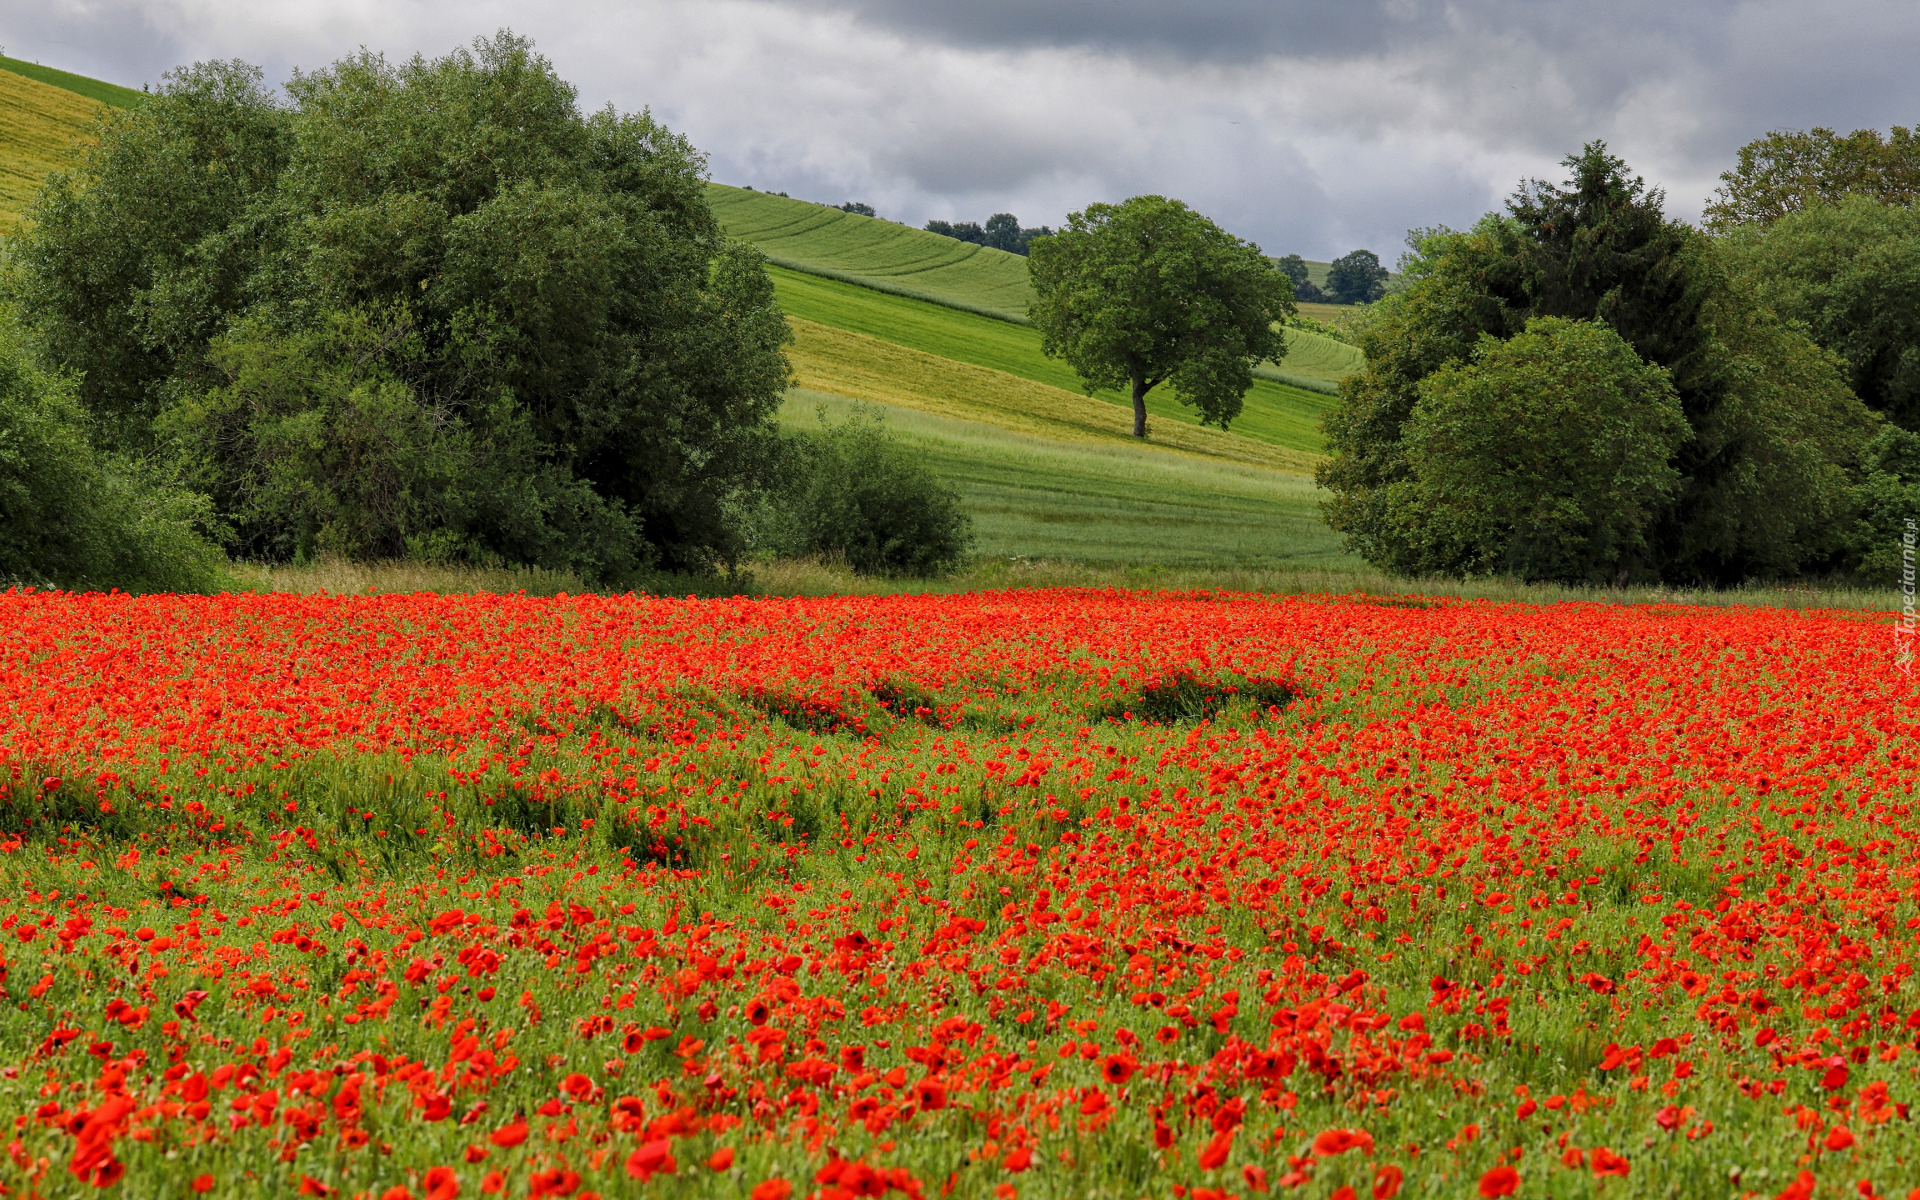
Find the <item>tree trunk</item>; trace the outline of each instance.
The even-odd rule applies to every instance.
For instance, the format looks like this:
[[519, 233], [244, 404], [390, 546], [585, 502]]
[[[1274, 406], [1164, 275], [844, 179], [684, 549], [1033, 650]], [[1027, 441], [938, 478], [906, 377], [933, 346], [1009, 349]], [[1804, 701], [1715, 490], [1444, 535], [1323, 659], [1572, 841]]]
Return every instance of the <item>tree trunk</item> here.
[[1147, 412], [1145, 404], [1145, 397], [1150, 386], [1145, 379], [1136, 376], [1132, 381], [1132, 398], [1134, 418], [1133, 436], [1145, 439], [1147, 433]]

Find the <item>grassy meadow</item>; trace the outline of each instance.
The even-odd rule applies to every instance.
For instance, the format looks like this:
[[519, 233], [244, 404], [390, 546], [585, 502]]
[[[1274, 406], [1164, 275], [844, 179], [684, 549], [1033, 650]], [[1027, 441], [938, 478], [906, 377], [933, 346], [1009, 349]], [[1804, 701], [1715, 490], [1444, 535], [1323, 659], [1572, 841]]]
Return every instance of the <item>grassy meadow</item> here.
[[[892, 434], [958, 490], [974, 524], [977, 554], [992, 559], [1048, 559], [1105, 565], [1138, 564], [1165, 567], [1311, 566], [1338, 570], [1359, 568], [1319, 518], [1315, 484], [1306, 476], [1227, 459], [1117, 442], [1035, 436], [984, 421], [966, 420], [903, 407], [876, 404]], [[841, 397], [795, 389], [781, 414], [789, 428], [809, 428], [822, 408], [829, 420], [843, 419], [855, 404]]]
[[104, 105], [124, 109], [138, 108], [147, 98], [146, 92], [95, 79], [20, 59], [0, 55], [0, 69], [83, 97]]
[[1032, 300], [1025, 258], [999, 250], [971, 244], [885, 220], [848, 213], [831, 207], [742, 188], [709, 183], [707, 193], [709, 203], [729, 235], [752, 243], [766, 253], [1023, 316]]
[[[1029, 328], [777, 267], [771, 269], [781, 304], [790, 317], [863, 335], [931, 355], [1000, 372], [1060, 390], [1082, 394], [1078, 376], [1064, 363], [1041, 354], [1039, 335]], [[1324, 444], [1318, 427], [1321, 417], [1334, 401], [1329, 396], [1258, 379], [1246, 397], [1245, 411], [1231, 426], [1232, 434], [1310, 455], [1320, 455]], [[1198, 425], [1197, 414], [1161, 388], [1148, 396], [1148, 411], [1155, 426]], [[1113, 414], [1114, 428], [1126, 433], [1130, 400], [1116, 392], [1102, 391], [1094, 398], [1121, 410]]]

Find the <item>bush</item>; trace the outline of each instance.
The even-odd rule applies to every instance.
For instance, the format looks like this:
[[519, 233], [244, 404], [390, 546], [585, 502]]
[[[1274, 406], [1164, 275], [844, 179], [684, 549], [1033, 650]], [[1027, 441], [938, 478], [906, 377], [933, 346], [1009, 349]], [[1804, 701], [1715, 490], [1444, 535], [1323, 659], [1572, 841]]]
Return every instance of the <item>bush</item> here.
[[41, 371], [31, 360], [10, 321], [0, 328], [0, 585], [20, 584], [101, 590], [116, 587], [125, 591], [211, 591], [224, 583], [223, 556], [194, 529], [207, 512], [204, 500], [145, 480], [134, 463], [101, 454], [91, 442], [70, 381]]
[[867, 575], [931, 577], [947, 573], [962, 564], [971, 546], [971, 521], [960, 508], [957, 493], [890, 439], [879, 416], [861, 410], [837, 426], [823, 420], [820, 432], [795, 434], [789, 442], [784, 484], [772, 521], [771, 547], [781, 553], [843, 558], [853, 571]]
[[1641, 361], [1623, 339], [1602, 323], [1539, 317], [1508, 342], [1484, 339], [1468, 364], [1450, 364], [1424, 379], [1405, 433], [1412, 478], [1395, 486], [1388, 505], [1409, 549], [1407, 566], [1419, 573], [1459, 575], [1505, 574], [1530, 579], [1605, 581], [1644, 567], [1647, 531], [1680, 482], [1670, 459], [1689, 431], [1666, 371]]

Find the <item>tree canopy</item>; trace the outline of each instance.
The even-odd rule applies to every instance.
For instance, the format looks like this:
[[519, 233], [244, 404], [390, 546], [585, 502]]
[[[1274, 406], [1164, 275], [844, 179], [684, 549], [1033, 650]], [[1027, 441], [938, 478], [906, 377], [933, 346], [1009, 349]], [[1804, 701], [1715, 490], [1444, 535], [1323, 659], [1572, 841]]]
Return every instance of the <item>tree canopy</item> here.
[[1920, 210], [1890, 205], [1855, 194], [1830, 205], [1818, 205], [1784, 215], [1770, 225], [1741, 227], [1728, 236], [1735, 267], [1752, 283], [1760, 300], [1780, 315], [1801, 325], [1819, 345], [1839, 356], [1846, 365], [1849, 387], [1869, 406], [1908, 430], [1920, 430]]
[[1016, 217], [1009, 213], [995, 213], [983, 225], [975, 222], [949, 222], [942, 220], [929, 220], [923, 228], [928, 231], [968, 243], [985, 246], [1025, 256], [1035, 239], [1052, 235], [1054, 231], [1048, 226], [1022, 227]]
[[1646, 557], [1648, 531], [1680, 482], [1672, 458], [1689, 431], [1666, 371], [1643, 360], [1606, 324], [1538, 316], [1510, 340], [1482, 337], [1468, 361], [1451, 361], [1421, 380], [1405, 438], [1409, 475], [1390, 489], [1395, 568], [1407, 574], [1469, 575], [1499, 573], [1527, 579], [1583, 579], [1601, 583], [1629, 573]]
[[755, 477], [789, 373], [780, 349], [789, 335], [757, 253], [725, 240], [704, 201], [702, 155], [647, 114], [581, 113], [572, 88], [525, 41], [504, 33], [438, 59], [395, 63], [366, 51], [291, 80], [281, 102], [246, 63], [205, 63], [172, 74], [141, 110], [114, 116], [79, 171], [49, 182], [17, 252], [19, 301], [54, 361], [84, 374], [78, 396], [119, 449], [164, 455], [214, 502], [244, 553], [276, 559], [327, 551], [534, 563], [612, 581], [649, 566], [698, 566], [735, 552], [728, 498]]
[[1326, 299], [1319, 287], [1311, 282], [1308, 266], [1302, 256], [1296, 253], [1287, 255], [1275, 260], [1276, 267], [1287, 276], [1292, 285], [1294, 299], [1298, 302], [1320, 302]]
[[1380, 264], [1378, 257], [1371, 250], [1357, 249], [1331, 262], [1328, 269], [1326, 290], [1334, 301], [1341, 304], [1370, 304], [1384, 295], [1390, 272]]
[[1890, 205], [1911, 206], [1920, 201], [1920, 129], [1894, 126], [1887, 136], [1874, 129], [1858, 129], [1844, 136], [1825, 126], [1803, 131], [1773, 131], [1743, 146], [1737, 153], [1736, 167], [1720, 175], [1721, 183], [1703, 211], [1705, 227], [1720, 234], [1744, 225], [1766, 225], [1789, 214], [1838, 202], [1847, 195], [1862, 195]]
[[1664, 217], [1662, 193], [1649, 189], [1598, 142], [1565, 160], [1571, 176], [1562, 184], [1527, 182], [1500, 215], [1491, 215], [1466, 234], [1430, 234], [1421, 240], [1417, 276], [1406, 291], [1387, 298], [1361, 341], [1369, 366], [1343, 384], [1341, 400], [1326, 421], [1332, 459], [1320, 470], [1329, 521], [1361, 555], [1390, 569], [1411, 570], [1427, 560], [1407, 557], [1407, 524], [1394, 513], [1395, 486], [1414, 477], [1412, 442], [1422, 419], [1414, 410], [1428, 376], [1473, 360], [1483, 337], [1505, 341], [1542, 316], [1605, 324], [1645, 361], [1666, 371], [1688, 429], [1671, 454], [1678, 481], [1645, 531], [1645, 557], [1622, 560], [1623, 569], [1636, 577], [1725, 584], [1756, 574], [1780, 575], [1822, 564], [1838, 551], [1834, 531], [1849, 502], [1849, 468], [1875, 430], [1875, 417], [1848, 390], [1836, 364], [1818, 346], [1774, 316], [1728, 268], [1724, 251], [1710, 239]]
[[1233, 236], [1177, 200], [1147, 194], [1118, 204], [1095, 204], [1071, 216], [1062, 232], [1033, 244], [1029, 265], [1036, 296], [1029, 312], [1043, 337], [1043, 351], [1072, 365], [1089, 391], [1121, 387], [1131, 392], [1135, 437], [1147, 436], [1145, 397], [1155, 387], [1167, 382], [1182, 402], [1197, 408], [1202, 422], [1226, 428], [1240, 412], [1255, 363], [1283, 358], [1287, 346], [1276, 324], [1295, 312], [1289, 280], [1254, 245]]

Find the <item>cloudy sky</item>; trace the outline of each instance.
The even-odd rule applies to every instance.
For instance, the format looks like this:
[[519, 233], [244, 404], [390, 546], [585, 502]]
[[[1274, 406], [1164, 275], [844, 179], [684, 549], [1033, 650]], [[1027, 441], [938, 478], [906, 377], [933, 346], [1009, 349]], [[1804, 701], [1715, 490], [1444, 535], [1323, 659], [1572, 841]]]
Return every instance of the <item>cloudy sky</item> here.
[[236, 56], [263, 64], [275, 81], [364, 45], [391, 55], [434, 54], [504, 25], [532, 38], [591, 106], [649, 107], [710, 154], [713, 178], [828, 202], [863, 199], [894, 220], [981, 219], [997, 210], [1051, 225], [1084, 203], [1152, 191], [1180, 197], [1270, 251], [1324, 259], [1364, 245], [1392, 261], [1409, 226], [1471, 223], [1527, 176], [1559, 177], [1556, 161], [1587, 140], [1601, 137], [1668, 195], [1670, 212], [1693, 219], [1740, 144], [1769, 129], [1920, 124], [1920, 7], [1909, 0], [1592, 0], [1570, 3], [1503, 0], [610, 0], [16, 0], [0, 12], [0, 42], [9, 54], [132, 85], [156, 81], [172, 64]]

